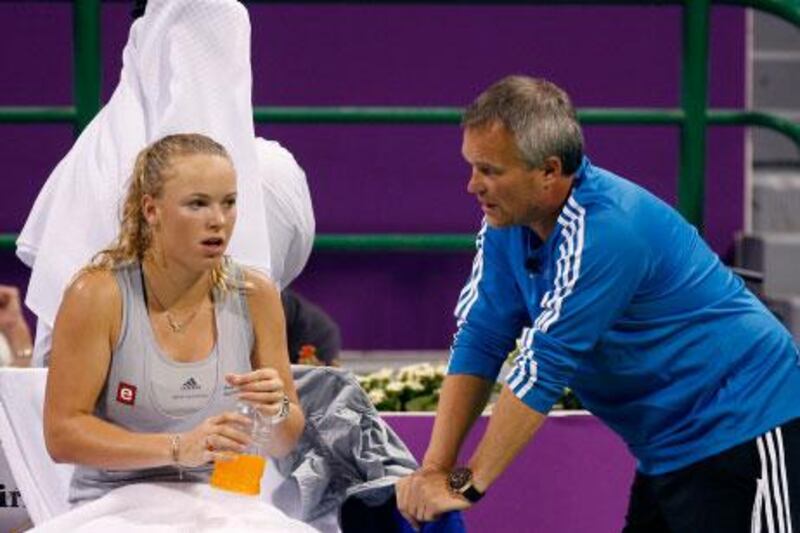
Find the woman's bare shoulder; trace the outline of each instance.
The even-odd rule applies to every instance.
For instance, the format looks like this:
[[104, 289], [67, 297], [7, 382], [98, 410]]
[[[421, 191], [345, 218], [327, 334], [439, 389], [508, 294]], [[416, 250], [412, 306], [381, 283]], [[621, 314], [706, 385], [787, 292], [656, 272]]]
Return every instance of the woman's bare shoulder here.
[[261, 272], [251, 268], [243, 268], [245, 290], [244, 290], [253, 320], [257, 322], [261, 319], [265, 319], [269, 321], [273, 320], [278, 314], [282, 314], [282, 310], [279, 293], [273, 281]]
[[115, 306], [120, 305], [120, 291], [112, 271], [108, 269], [87, 269], [77, 274], [66, 289], [64, 296], [64, 304], [74, 304], [82, 306], [90, 305], [96, 307], [89, 307], [95, 312]]
[[260, 271], [249, 267], [242, 267], [242, 269], [246, 286], [251, 290], [262, 295], [271, 294], [277, 294], [277, 288], [272, 280]]

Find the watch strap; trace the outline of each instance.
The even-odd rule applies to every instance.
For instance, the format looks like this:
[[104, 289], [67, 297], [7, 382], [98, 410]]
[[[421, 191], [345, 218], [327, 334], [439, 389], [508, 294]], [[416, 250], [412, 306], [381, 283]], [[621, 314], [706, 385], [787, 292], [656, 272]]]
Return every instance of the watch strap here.
[[477, 490], [470, 480], [466, 486], [459, 491], [461, 495], [465, 498], [471, 503], [476, 503], [486, 494]]

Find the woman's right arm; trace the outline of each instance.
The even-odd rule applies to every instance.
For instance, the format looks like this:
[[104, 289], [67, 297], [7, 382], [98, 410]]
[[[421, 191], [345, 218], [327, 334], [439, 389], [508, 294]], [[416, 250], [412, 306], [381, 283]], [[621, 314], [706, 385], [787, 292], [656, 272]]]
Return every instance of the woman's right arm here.
[[[44, 432], [48, 452], [55, 461], [111, 469], [138, 469], [175, 464], [173, 453], [174, 434], [139, 433], [127, 430], [94, 415], [96, 404], [105, 384], [111, 362], [111, 353], [120, 332], [122, 310], [121, 297], [117, 285], [110, 271], [93, 271], [81, 274], [66, 291], [55, 322], [52, 353], [46, 391], [44, 411]], [[236, 429], [232, 422], [247, 423], [247, 419], [231, 413], [212, 417], [178, 439], [178, 461], [181, 466], [197, 466], [212, 460], [221, 449], [239, 450], [247, 440], [247, 435]], [[207, 437], [215, 434], [215, 452], [207, 449]]]

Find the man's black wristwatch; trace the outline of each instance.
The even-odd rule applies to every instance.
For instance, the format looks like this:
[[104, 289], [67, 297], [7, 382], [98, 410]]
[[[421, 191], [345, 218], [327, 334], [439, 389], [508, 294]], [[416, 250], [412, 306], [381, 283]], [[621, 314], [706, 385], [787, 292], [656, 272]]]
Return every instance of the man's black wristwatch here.
[[477, 490], [473, 484], [473, 475], [471, 470], [467, 467], [457, 467], [448, 474], [448, 484], [451, 491], [461, 495], [471, 503], [476, 503], [486, 494]]

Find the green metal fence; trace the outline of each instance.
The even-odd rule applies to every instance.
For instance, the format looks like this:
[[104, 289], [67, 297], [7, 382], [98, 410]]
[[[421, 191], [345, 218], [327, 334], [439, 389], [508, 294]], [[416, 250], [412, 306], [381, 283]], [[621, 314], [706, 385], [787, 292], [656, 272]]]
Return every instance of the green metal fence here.
[[[691, 222], [702, 230], [704, 218], [706, 151], [707, 130], [709, 125], [759, 126], [771, 129], [788, 136], [800, 150], [800, 124], [769, 114], [737, 109], [708, 109], [709, 39], [711, 5], [734, 5], [753, 8], [778, 16], [800, 28], [800, 0], [653, 0], [504, 0], [501, 4], [616, 5], [682, 5], [683, 52], [680, 108], [674, 109], [581, 109], [578, 113], [582, 124], [632, 125], [673, 125], [679, 127], [681, 135], [677, 209]], [[100, 0], [74, 0], [74, 65], [75, 105], [68, 107], [0, 107], [0, 123], [74, 123], [77, 132], [87, 125], [101, 107]], [[300, 123], [441, 124], [458, 124], [461, 112], [460, 108], [424, 107], [353, 107], [255, 107], [254, 115], [255, 122]], [[473, 236], [458, 234], [319, 234], [315, 241], [315, 249], [349, 251], [467, 250], [472, 248]], [[403, 4], [479, 4], [487, 1], [453, 0], [395, 0], [379, 2], [364, 0], [314, 0], [319, 4], [371, 4], [380, 3]], [[16, 235], [0, 233], [0, 249], [13, 249]], [[269, 3], [275, 0], [251, 0], [252, 3]]]

